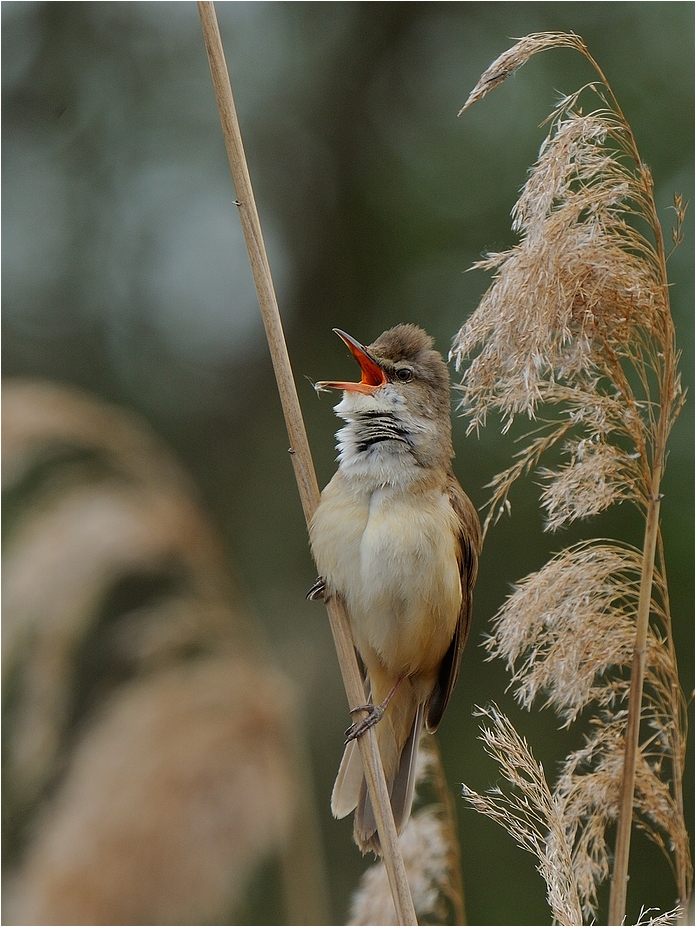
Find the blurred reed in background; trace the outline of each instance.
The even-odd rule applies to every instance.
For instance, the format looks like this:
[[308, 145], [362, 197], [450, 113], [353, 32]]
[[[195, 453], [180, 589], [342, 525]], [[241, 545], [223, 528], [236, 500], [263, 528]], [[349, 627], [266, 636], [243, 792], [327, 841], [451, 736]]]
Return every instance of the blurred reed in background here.
[[281, 918], [321, 922], [323, 878], [311, 800], [301, 792], [307, 773], [294, 689], [255, 639], [252, 623], [233, 586], [220, 540], [195, 500], [195, 492], [166, 449], [141, 421], [78, 391], [43, 382], [5, 380], [2, 409], [4, 528], [3, 543], [3, 778], [4, 920], [17, 924], [219, 923], [243, 914], [250, 881], [273, 857], [287, 872]]

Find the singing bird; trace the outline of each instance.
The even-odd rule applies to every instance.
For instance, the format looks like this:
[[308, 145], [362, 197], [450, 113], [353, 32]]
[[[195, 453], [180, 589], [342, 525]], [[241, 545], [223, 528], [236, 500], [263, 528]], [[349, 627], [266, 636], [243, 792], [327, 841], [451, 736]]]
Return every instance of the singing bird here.
[[385, 332], [367, 348], [346, 333], [335, 329], [361, 367], [361, 382], [320, 381], [316, 388], [343, 390], [343, 397], [334, 410], [347, 424], [338, 431], [338, 470], [323, 491], [310, 527], [311, 547], [320, 575], [308, 598], [339, 596], [344, 600], [364, 676], [370, 714], [351, 727], [330, 802], [334, 816], [341, 818], [355, 810], [354, 837], [361, 850], [381, 853], [373, 809], [368, 795], [356, 738], [374, 724], [397, 830], [401, 831], [410, 817], [418, 745], [423, 726], [435, 732], [455, 685], [471, 619], [472, 595], [482, 534], [476, 511], [453, 474], [449, 374], [442, 356], [432, 348], [433, 339], [417, 326], [401, 324]]

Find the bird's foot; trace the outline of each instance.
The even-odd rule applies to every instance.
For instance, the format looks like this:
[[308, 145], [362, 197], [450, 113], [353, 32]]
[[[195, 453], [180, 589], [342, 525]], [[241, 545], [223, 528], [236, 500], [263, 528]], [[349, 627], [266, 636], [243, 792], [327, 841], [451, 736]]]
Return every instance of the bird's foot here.
[[371, 704], [357, 706], [351, 710], [351, 714], [360, 711], [368, 711], [367, 717], [353, 723], [345, 732], [346, 738], [344, 745], [364, 734], [368, 729], [372, 727], [380, 721], [384, 715], [386, 706], [384, 704], [376, 706]]
[[323, 577], [319, 576], [306, 595], [306, 599], [311, 601], [316, 600], [326, 600], [327, 596], [325, 579]]
[[344, 745], [361, 736], [370, 728], [379, 722], [384, 715], [387, 707], [402, 681], [404, 677], [400, 677], [396, 682], [382, 703], [376, 706], [372, 704], [360, 705], [350, 710], [351, 714], [360, 711], [368, 711], [367, 716], [351, 725], [345, 732], [346, 738]]

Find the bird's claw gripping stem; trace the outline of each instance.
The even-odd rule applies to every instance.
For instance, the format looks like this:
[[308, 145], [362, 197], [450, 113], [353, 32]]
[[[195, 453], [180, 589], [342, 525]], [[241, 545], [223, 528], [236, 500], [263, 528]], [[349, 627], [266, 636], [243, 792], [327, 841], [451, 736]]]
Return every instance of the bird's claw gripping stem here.
[[361, 736], [371, 727], [378, 723], [385, 714], [385, 704], [376, 706], [371, 704], [357, 706], [349, 711], [352, 713], [360, 711], [367, 711], [368, 715], [362, 719], [353, 723], [345, 732], [346, 738], [344, 745]]

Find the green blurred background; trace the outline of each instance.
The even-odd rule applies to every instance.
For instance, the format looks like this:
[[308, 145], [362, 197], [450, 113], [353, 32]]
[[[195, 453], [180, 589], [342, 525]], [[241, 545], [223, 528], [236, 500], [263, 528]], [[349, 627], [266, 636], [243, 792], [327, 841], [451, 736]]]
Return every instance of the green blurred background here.
[[[242, 238], [195, 3], [2, 3], [3, 99], [3, 375], [34, 375], [70, 383], [143, 414], [175, 451], [200, 488], [210, 514], [226, 537], [233, 572], [279, 663], [302, 691], [335, 923], [343, 923], [349, 894], [366, 864], [350, 841], [351, 822], [333, 822], [327, 806], [348, 717], [325, 612], [303, 598], [315, 575]], [[335, 467], [333, 398], [317, 398], [308, 380], [351, 376], [353, 363], [331, 329], [337, 325], [367, 343], [396, 322], [416, 322], [431, 332], [443, 354], [489, 283], [482, 273], [463, 273], [483, 252], [511, 245], [510, 210], [546, 131], [539, 127], [559, 95], [593, 78], [585, 60], [564, 49], [542, 54], [458, 120], [457, 113], [485, 67], [518, 36], [541, 30], [579, 32], [607, 75], [655, 177], [656, 196], [669, 238], [673, 192], [693, 202], [693, 4], [689, 2], [361, 3], [240, 2], [216, 4], [248, 157], [320, 484], [325, 485]], [[579, 741], [580, 732], [559, 732], [551, 712], [524, 714], [514, 705], [503, 665], [486, 663], [479, 642], [513, 582], [543, 565], [548, 554], [583, 536], [616, 536], [640, 544], [641, 524], [626, 505], [557, 537], [544, 534], [533, 479], [513, 493], [513, 516], [488, 533], [475, 595], [475, 622], [457, 690], [438, 735], [449, 781], [485, 790], [498, 776], [477, 738], [473, 706], [495, 699], [514, 719], [552, 779], [557, 762]], [[549, 924], [544, 885], [528, 857], [505, 833], [458, 802], [467, 913], [472, 924]], [[663, 527], [684, 689], [693, 689], [693, 414], [690, 400], [673, 434], [663, 506]], [[491, 428], [477, 440], [455, 419], [456, 473], [477, 506], [486, 500], [485, 483], [508, 464], [514, 445]], [[687, 216], [684, 243], [669, 262], [684, 384], [693, 384], [693, 213]], [[668, 866], [657, 850], [638, 835], [634, 843], [628, 922], [634, 923], [641, 905], [670, 908], [675, 894]], [[245, 922], [268, 923], [268, 892], [259, 889]], [[688, 820], [693, 814], [691, 763], [686, 784]]]

